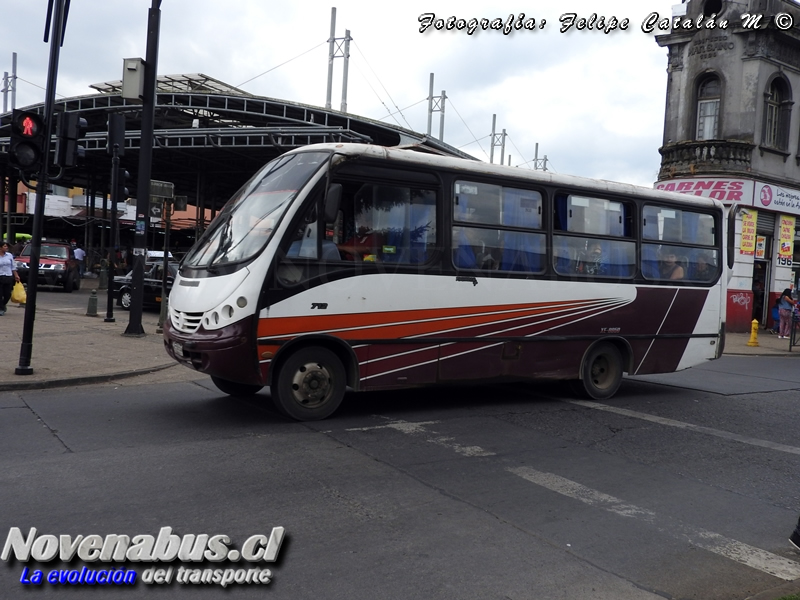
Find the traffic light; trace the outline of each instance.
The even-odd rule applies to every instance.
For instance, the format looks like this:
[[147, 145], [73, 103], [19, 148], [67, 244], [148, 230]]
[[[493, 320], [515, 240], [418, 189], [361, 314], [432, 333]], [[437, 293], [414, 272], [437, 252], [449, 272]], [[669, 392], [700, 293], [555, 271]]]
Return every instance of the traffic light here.
[[117, 113], [109, 113], [108, 123], [107, 154], [111, 156], [113, 153], [114, 144], [118, 146], [117, 156], [121, 158], [125, 153], [125, 119], [124, 115]]
[[57, 114], [57, 137], [55, 165], [61, 167], [75, 167], [85, 156], [85, 148], [78, 144], [78, 140], [84, 137], [88, 126], [85, 118], [80, 117], [77, 113], [63, 112]]
[[118, 193], [117, 198], [119, 202], [123, 202], [130, 196], [130, 192], [127, 186], [130, 179], [130, 173], [120, 166], [117, 173], [117, 179]]
[[11, 164], [25, 173], [35, 172], [41, 166], [44, 153], [46, 148], [45, 143], [45, 125], [41, 116], [37, 113], [14, 109], [12, 114], [10, 148], [9, 153], [9, 160]]

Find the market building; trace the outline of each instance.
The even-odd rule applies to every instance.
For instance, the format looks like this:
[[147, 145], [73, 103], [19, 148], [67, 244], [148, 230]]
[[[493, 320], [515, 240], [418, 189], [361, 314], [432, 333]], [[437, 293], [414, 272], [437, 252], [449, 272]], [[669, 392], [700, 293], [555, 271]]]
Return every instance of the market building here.
[[[172, 215], [170, 247], [188, 249], [232, 194], [267, 162], [293, 148], [320, 142], [349, 142], [411, 147], [427, 152], [470, 158], [467, 154], [431, 136], [345, 112], [254, 95], [209, 76], [199, 73], [158, 76], [156, 86], [151, 180], [173, 183], [175, 195], [184, 199], [184, 208]], [[141, 148], [142, 102], [124, 97], [122, 80], [93, 84], [94, 94], [55, 100], [55, 113], [69, 112], [87, 121], [87, 129], [79, 143], [86, 148], [84, 162], [58, 179], [52, 176], [44, 210], [44, 236], [75, 241], [104, 254], [109, 246], [120, 249], [132, 244], [139, 154]], [[11, 111], [0, 115], [0, 234], [13, 238], [18, 234], [30, 234], [35, 194], [20, 179], [8, 160]], [[130, 173], [122, 203], [117, 206], [117, 237], [111, 238], [111, 158], [108, 148], [110, 114], [123, 115], [125, 126], [121, 168]], [[154, 205], [149, 216], [148, 247], [163, 248], [166, 224], [159, 205]], [[44, 117], [44, 103], [23, 107]], [[50, 147], [56, 146], [54, 135]]]
[[791, 0], [691, 0], [675, 7], [670, 32], [656, 37], [658, 45], [668, 48], [668, 80], [661, 166], [655, 188], [717, 198], [730, 207], [740, 207], [736, 223], [735, 263], [728, 290], [727, 327], [729, 331], [749, 332], [753, 318], [765, 326], [771, 325], [771, 305], [784, 288], [799, 286], [800, 260], [798, 228], [800, 212], [800, 102], [794, 102], [794, 95], [800, 99], [800, 6]]

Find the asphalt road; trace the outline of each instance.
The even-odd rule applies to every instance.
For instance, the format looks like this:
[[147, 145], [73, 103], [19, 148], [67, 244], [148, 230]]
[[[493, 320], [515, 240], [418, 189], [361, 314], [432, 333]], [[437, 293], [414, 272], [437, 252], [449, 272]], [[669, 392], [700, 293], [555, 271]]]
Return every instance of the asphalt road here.
[[[173, 582], [147, 586], [140, 580], [152, 562], [127, 562], [140, 581], [125, 593], [130, 597], [218, 597], [220, 585], [176, 582], [179, 567], [218, 569], [270, 568], [270, 584], [231, 584], [230, 597], [321, 598], [541, 599], [546, 598], [732, 600], [772, 590], [775, 598], [800, 575], [800, 555], [786, 542], [800, 509], [799, 364], [794, 358], [726, 358], [683, 373], [625, 381], [617, 397], [602, 403], [576, 401], [559, 386], [489, 386], [351, 395], [334, 418], [309, 425], [286, 421], [271, 408], [268, 391], [246, 401], [224, 397], [207, 379], [182, 368], [115, 383], [59, 390], [0, 393], [0, 545], [6, 545], [13, 526], [27, 538], [32, 526], [42, 535], [152, 535], [168, 525], [176, 536], [227, 534], [238, 551], [251, 536], [286, 528], [277, 562], [172, 562]], [[23, 563], [15, 559], [0, 566], [0, 596], [18, 598], [33, 590], [48, 596], [78, 591], [62, 584], [22, 585], [23, 572], [107, 568], [121, 564], [75, 560], [67, 565], [55, 560]], [[98, 598], [123, 593], [107, 585], [91, 591]]]

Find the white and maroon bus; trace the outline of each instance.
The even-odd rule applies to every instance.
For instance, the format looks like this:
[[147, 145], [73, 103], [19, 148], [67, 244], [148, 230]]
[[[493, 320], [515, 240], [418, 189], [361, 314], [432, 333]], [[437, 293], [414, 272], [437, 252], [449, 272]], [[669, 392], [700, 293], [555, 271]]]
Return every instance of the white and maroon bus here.
[[554, 379], [571, 380], [582, 393], [598, 400], [613, 396], [624, 375], [673, 372], [719, 357], [723, 349], [728, 266], [725, 211], [718, 201], [628, 185], [488, 164], [404, 149], [355, 144], [320, 144], [293, 150], [270, 162], [235, 194], [183, 261], [169, 299], [169, 318], [163, 329], [167, 352], [182, 364], [209, 375], [220, 390], [233, 396], [252, 395], [268, 385], [276, 408], [295, 420], [328, 418], [339, 406], [346, 392], [460, 383]]

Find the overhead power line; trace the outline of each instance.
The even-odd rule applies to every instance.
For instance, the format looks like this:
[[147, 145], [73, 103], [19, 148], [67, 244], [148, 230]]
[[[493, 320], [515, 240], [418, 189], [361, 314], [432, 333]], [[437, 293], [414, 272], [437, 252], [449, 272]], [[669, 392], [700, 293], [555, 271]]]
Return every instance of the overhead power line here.
[[246, 84], [268, 73], [297, 59], [327, 43], [327, 40], [317, 45], [290, 59], [271, 68], [266, 71], [247, 80], [237, 85], [236, 87], [241, 87]]
[[[412, 129], [414, 128], [410, 125], [400, 109], [395, 102], [377, 74], [371, 66], [369, 62], [364, 54], [360, 49], [357, 43], [353, 40], [353, 44], [358, 51], [373, 74], [378, 81], [397, 111], [401, 116], [405, 122], [408, 129], [414, 130]], [[387, 109], [387, 112], [392, 112]]]
[[[473, 138], [473, 143], [477, 143], [488, 159], [489, 155], [480, 143], [479, 140], [471, 130], [460, 114], [453, 102], [452, 98], [448, 98], [450, 101], [450, 105], [456, 113], [463, 124], [467, 129]], [[485, 139], [484, 137], [480, 139]]]

